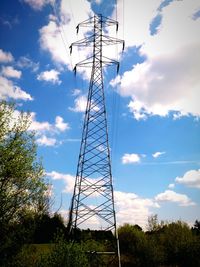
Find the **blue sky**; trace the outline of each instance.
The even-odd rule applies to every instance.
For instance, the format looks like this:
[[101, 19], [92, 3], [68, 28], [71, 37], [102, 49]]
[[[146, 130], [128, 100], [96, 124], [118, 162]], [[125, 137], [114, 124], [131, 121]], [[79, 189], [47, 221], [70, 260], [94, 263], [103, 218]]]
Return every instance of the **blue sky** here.
[[125, 51], [121, 54], [121, 47], [104, 49], [104, 54], [120, 61], [120, 70], [118, 76], [114, 67], [104, 70], [104, 79], [113, 175], [117, 216], [118, 224], [129, 223], [138, 224], [145, 227], [149, 215], [158, 214], [159, 220], [176, 220], [181, 219], [191, 224], [199, 218], [200, 210], [200, 107], [199, 103], [200, 93], [199, 73], [200, 69], [200, 1], [194, 0], [165, 1], [157, 0], [146, 1], [124, 0], [113, 1], [99, 0], [61, 0], [57, 1], [49, 0], [2, 0], [0, 4], [0, 99], [15, 100], [17, 104], [16, 115], [19, 110], [30, 111], [32, 123], [30, 130], [35, 130], [38, 147], [38, 156], [42, 157], [47, 179], [51, 185], [50, 192], [53, 202], [52, 211], [59, 210], [66, 218], [72, 194], [78, 158], [90, 70], [79, 69], [76, 78], [72, 71], [74, 64], [85, 58], [91, 52], [89, 48], [82, 50], [74, 50], [70, 57], [69, 48], [71, 43], [84, 37], [85, 32], [81, 30], [76, 36], [76, 25], [96, 12], [120, 21], [117, 35], [114, 29], [109, 29], [107, 34], [125, 40]]

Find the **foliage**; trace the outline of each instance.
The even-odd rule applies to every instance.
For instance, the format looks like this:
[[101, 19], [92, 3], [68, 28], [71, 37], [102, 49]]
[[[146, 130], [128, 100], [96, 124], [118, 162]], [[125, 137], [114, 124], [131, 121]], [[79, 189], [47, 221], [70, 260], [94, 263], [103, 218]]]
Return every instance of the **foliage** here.
[[145, 265], [148, 260], [149, 263], [149, 253], [150, 253], [148, 241], [144, 232], [136, 226], [135, 225], [125, 224], [124, 226], [120, 227], [118, 231], [119, 235], [120, 245], [120, 250], [122, 254], [122, 262], [123, 262], [122, 266], [128, 267], [129, 266], [145, 266]]
[[100, 267], [108, 266], [108, 262], [110, 267], [113, 266], [118, 266], [110, 264], [114, 257], [109, 255], [100, 255], [95, 252], [105, 251], [105, 246], [102, 244], [93, 240], [88, 240], [85, 242], [81, 243], [66, 241], [64, 236], [58, 235], [58, 239], [57, 237], [53, 244], [37, 244], [25, 245], [18, 254], [15, 258], [12, 266], [19, 267], [51, 267], [58, 266], [69, 267], [67, 266], [77, 267], [81, 266]]
[[119, 228], [119, 235], [122, 267], [141, 267], [145, 266], [152, 267], [189, 267], [195, 267], [200, 266], [200, 238], [196, 231], [198, 228], [198, 221], [196, 221], [194, 226], [191, 230], [186, 223], [180, 221], [169, 223], [158, 223], [157, 216], [150, 217], [148, 231], [144, 232], [140, 229], [133, 225], [127, 224], [124, 225]]
[[196, 235], [200, 236], [200, 221], [198, 220], [196, 220], [193, 227], [192, 226], [192, 230]]
[[35, 220], [35, 230], [34, 232], [32, 241], [35, 243], [48, 243], [52, 242], [55, 237], [58, 233], [59, 232], [65, 233], [66, 231], [64, 223], [62, 217], [58, 214], [56, 213], [52, 216], [47, 215], [49, 214], [44, 214], [36, 217]]
[[19, 112], [15, 111], [15, 106], [4, 101], [0, 101], [0, 106], [0, 204], [0, 227], [1, 231], [0, 248], [0, 265], [9, 258], [25, 240], [27, 228], [22, 226], [26, 218], [35, 214], [41, 214], [48, 209], [47, 197], [45, 193], [47, 188], [43, 178], [43, 169], [41, 163], [37, 161], [36, 148], [34, 133], [30, 132], [28, 129], [30, 125], [30, 116], [26, 113]]
[[37, 267], [80, 267], [80, 266], [84, 267], [88, 267], [89, 263], [86, 255], [82, 245], [77, 243], [71, 243], [67, 242], [62, 238], [60, 238], [55, 245], [55, 246], [52, 251], [48, 254], [42, 257], [40, 261], [38, 262]]
[[41, 261], [41, 257], [45, 257], [46, 254], [47, 256], [49, 252], [50, 254], [54, 247], [54, 244], [31, 244], [27, 245], [24, 245], [21, 250], [18, 254], [13, 261], [13, 262], [12, 266], [19, 267], [34, 267], [38, 266], [39, 262]]
[[193, 234], [191, 230], [187, 224], [183, 222], [179, 221], [177, 221], [164, 226], [162, 234], [160, 236], [160, 243], [162, 243], [164, 249], [165, 257], [165, 264], [170, 265], [175, 265], [187, 267], [198, 266], [200, 266], [200, 259], [199, 261], [200, 253], [200, 244], [197, 239]]
[[114, 252], [117, 250], [116, 245], [116, 241], [112, 232], [112, 231], [97, 230], [93, 230], [87, 229], [88, 230], [73, 229], [71, 235], [70, 234], [70, 239], [74, 240], [78, 243], [83, 245], [84, 246], [84, 250], [90, 262], [90, 267], [108, 266], [113, 267], [111, 266], [116, 266], [115, 261], [116, 255], [111, 253], [112, 254], [106, 254], [103, 252]]
[[[186, 223], [179, 221], [176, 222], [166, 223], [159, 224], [158, 230], [144, 232], [138, 225], [125, 224], [119, 228], [119, 233], [121, 256], [121, 263], [122, 267], [200, 267], [200, 239], [198, 234], [192, 230], [197, 226], [196, 222], [191, 230]], [[65, 231], [56, 238], [53, 242], [54, 243], [34, 245], [25, 245], [15, 259], [14, 264], [5, 266], [26, 267], [30, 267], [79, 266], [102, 267], [106, 266], [113, 267], [118, 267], [118, 261], [114, 256], [101, 254], [95, 252], [112, 251], [116, 250], [112, 246], [113, 244], [106, 239], [103, 242], [103, 238], [109, 234], [107, 233], [93, 231], [83, 230], [84, 241], [71, 242], [66, 239], [65, 235]], [[62, 233], [62, 227], [58, 228]], [[95, 241], [96, 237], [98, 237], [99, 241]], [[51, 231], [56, 231], [52, 227]]]
[[[112, 252], [114, 248], [114, 246], [111, 246], [110, 242], [109, 242], [105, 238], [103, 243], [102, 237], [100, 241], [96, 241], [96, 240], [91, 238], [91, 239], [86, 241], [83, 243], [82, 244], [87, 257], [90, 264], [89, 266], [92, 267], [108, 266], [112, 267], [111, 263], [115, 258], [115, 254], [114, 256], [112, 255], [101, 254], [101, 252], [110, 251]], [[104, 231], [99, 231], [99, 234], [103, 232]], [[105, 235], [107, 234], [105, 231]]]
[[148, 217], [147, 231], [152, 233], [160, 230], [165, 224], [165, 223], [166, 222], [162, 221], [159, 223], [157, 214], [155, 214]]

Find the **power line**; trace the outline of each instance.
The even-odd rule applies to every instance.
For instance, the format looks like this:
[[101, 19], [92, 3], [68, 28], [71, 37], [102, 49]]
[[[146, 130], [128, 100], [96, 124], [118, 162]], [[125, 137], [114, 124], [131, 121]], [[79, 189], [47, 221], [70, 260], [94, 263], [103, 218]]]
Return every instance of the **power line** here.
[[[54, 15], [55, 16], [58, 28], [61, 38], [62, 41], [68, 57], [71, 67], [72, 70], [73, 68], [73, 66], [71, 58], [69, 51], [69, 44], [66, 36], [65, 35], [63, 26], [62, 22], [60, 23], [59, 17], [56, 6], [56, 1], [52, 1], [52, 5], [51, 5]], [[66, 45], [67, 43], [67, 47]]]

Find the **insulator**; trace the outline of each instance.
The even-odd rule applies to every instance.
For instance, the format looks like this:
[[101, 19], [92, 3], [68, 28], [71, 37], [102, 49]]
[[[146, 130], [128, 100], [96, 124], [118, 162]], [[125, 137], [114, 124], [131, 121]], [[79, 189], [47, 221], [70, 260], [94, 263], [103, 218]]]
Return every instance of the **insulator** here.
[[78, 35], [79, 29], [79, 23], [76, 28], [77, 32]]
[[119, 63], [117, 63], [117, 75], [119, 72]]
[[125, 47], [125, 41], [123, 41], [122, 51], [124, 51]]
[[69, 48], [70, 50], [70, 56], [72, 53], [72, 46], [71, 44]]
[[75, 77], [76, 76], [76, 72], [77, 68], [76, 65], [73, 70], [74, 72]]

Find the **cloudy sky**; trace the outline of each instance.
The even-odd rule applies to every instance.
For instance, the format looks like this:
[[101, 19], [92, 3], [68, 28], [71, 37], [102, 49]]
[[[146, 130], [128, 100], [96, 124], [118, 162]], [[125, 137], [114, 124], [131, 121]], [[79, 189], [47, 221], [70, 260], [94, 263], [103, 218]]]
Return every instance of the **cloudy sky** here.
[[1, 0], [0, 7], [0, 99], [16, 101], [18, 110], [30, 111], [32, 123], [30, 130], [35, 130], [38, 147], [38, 156], [42, 157], [46, 173], [46, 179], [51, 185], [52, 211], [60, 211], [65, 217], [71, 200], [78, 158], [90, 72], [83, 69], [79, 70], [75, 78], [73, 71], [74, 64], [86, 58], [91, 52], [89, 48], [74, 50], [71, 56], [69, 49], [71, 43], [83, 38], [86, 33], [83, 28], [76, 35], [76, 27], [78, 23], [87, 19], [96, 12], [119, 21], [119, 30], [109, 29], [105, 34], [125, 40], [125, 49], [122, 54], [120, 46], [110, 49], [104, 49], [104, 54], [120, 61], [120, 70], [117, 76], [115, 68], [110, 67], [104, 70], [104, 79], [113, 175], [115, 195], [115, 203], [118, 225], [128, 222], [145, 227], [149, 214], [158, 214], [159, 220], [176, 220], [181, 219], [191, 224], [200, 217], [200, 107], [200, 51], [200, 0], [120, 0], [116, 1], [110, 0]]

